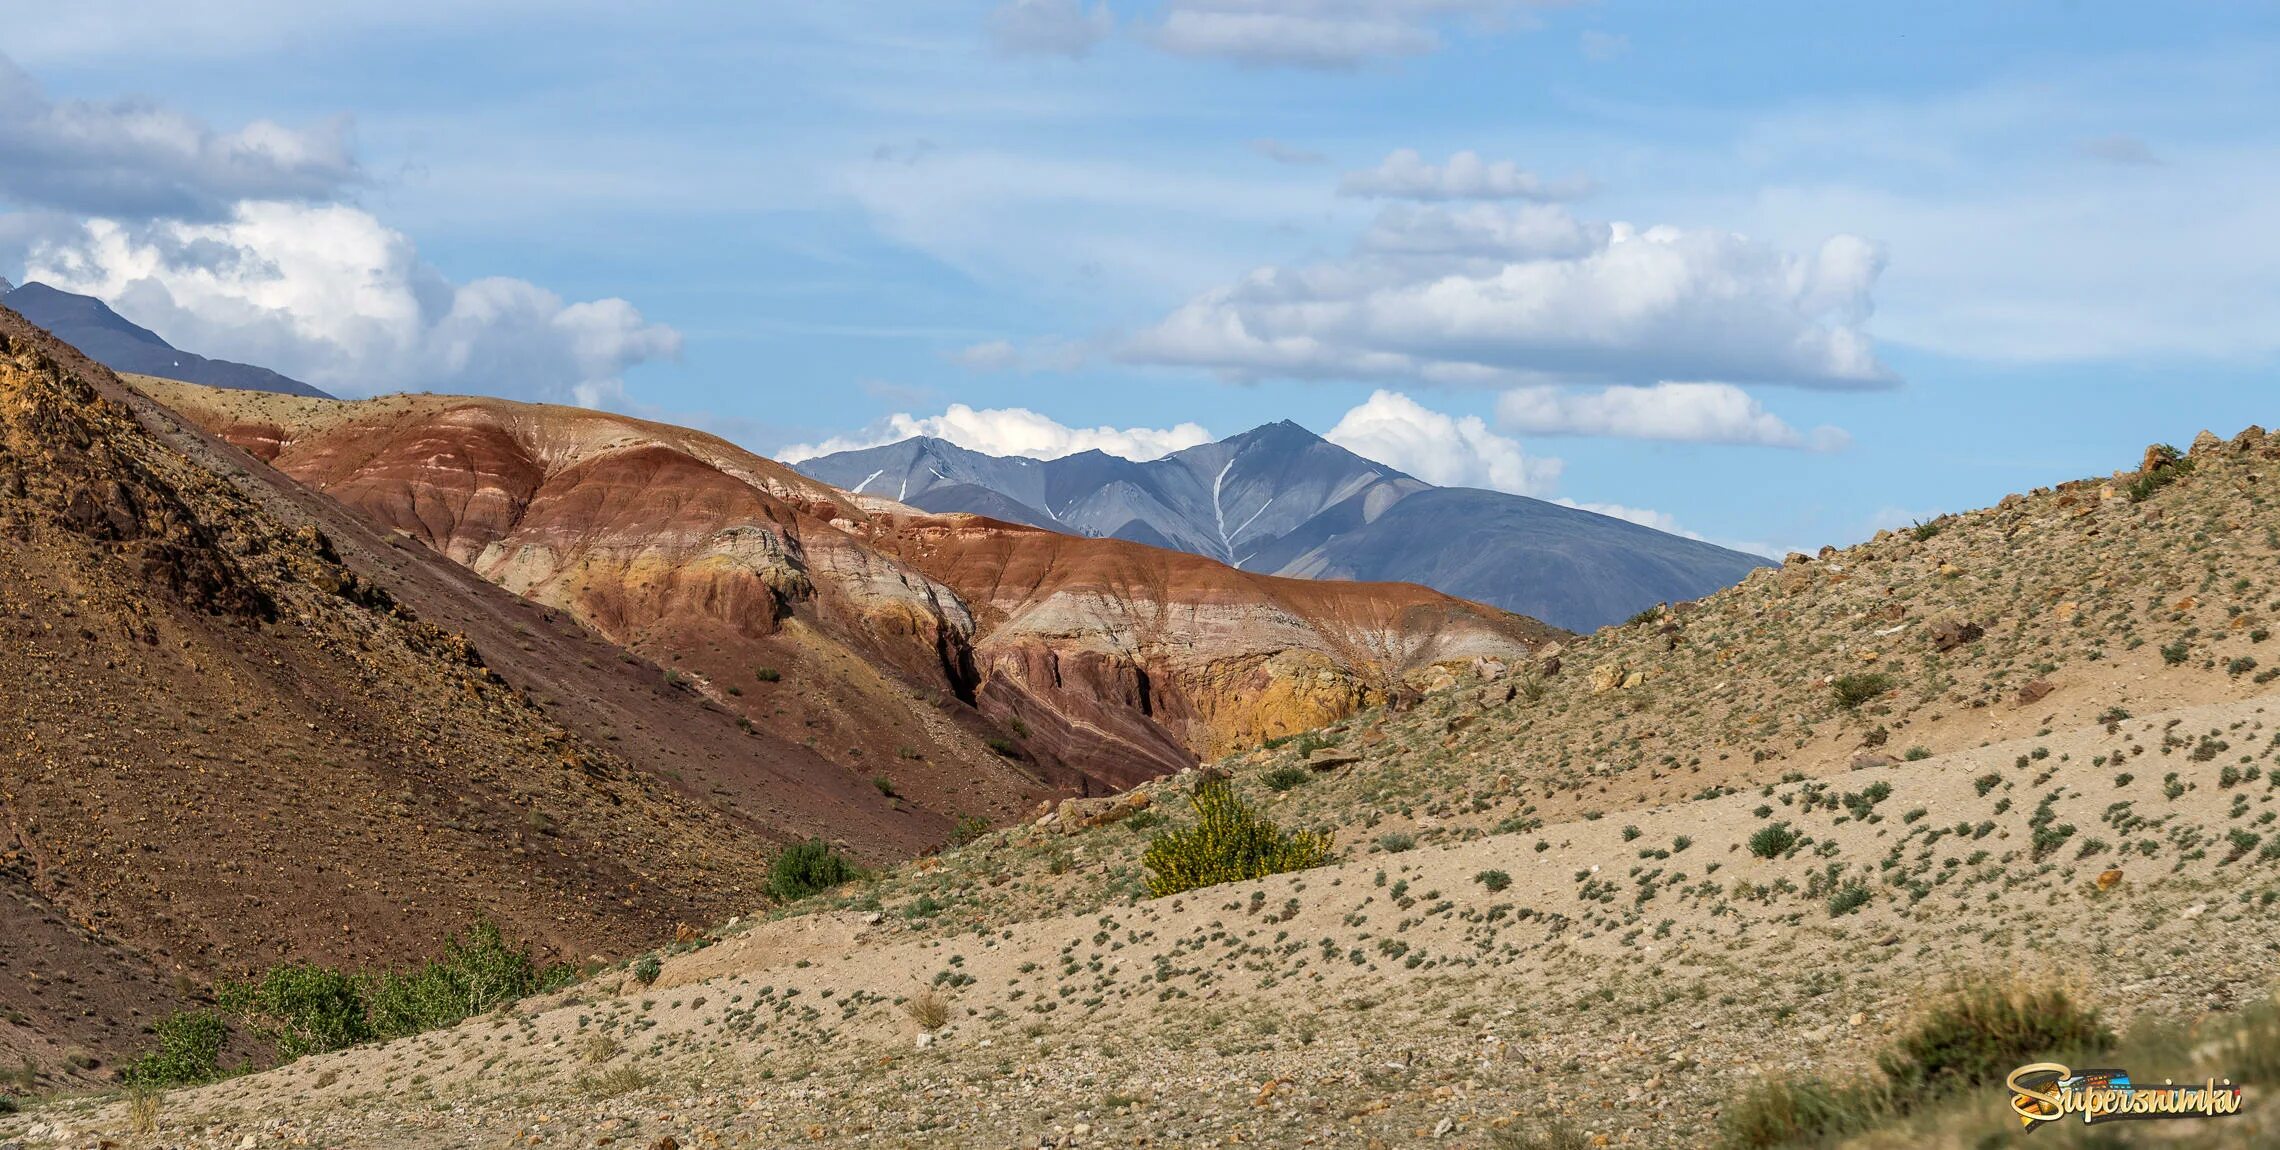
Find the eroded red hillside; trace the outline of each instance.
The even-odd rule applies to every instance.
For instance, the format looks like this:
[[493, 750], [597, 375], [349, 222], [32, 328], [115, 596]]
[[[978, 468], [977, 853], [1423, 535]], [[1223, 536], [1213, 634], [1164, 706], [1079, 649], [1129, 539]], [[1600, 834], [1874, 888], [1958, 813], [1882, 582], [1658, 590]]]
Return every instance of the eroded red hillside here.
[[893, 503], [849, 496], [709, 435], [606, 413], [472, 398], [394, 396], [349, 404], [140, 380], [153, 396], [307, 484], [534, 600], [563, 607], [600, 632], [694, 678], [713, 697], [769, 731], [812, 738], [815, 751], [930, 805], [955, 804], [976, 779], [990, 787], [1017, 767], [1075, 791], [1119, 787], [1264, 738], [1317, 726], [1384, 697], [1437, 662], [1522, 655], [1548, 628], [1412, 586], [1313, 583], [1249, 575], [1200, 558], [1113, 541], [1077, 539], [968, 517], [921, 517]]

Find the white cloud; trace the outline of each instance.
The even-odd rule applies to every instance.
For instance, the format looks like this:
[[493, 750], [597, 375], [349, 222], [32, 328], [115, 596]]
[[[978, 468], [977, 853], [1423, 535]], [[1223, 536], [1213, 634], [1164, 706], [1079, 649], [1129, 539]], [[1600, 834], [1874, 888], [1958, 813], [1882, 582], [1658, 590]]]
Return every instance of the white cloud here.
[[1159, 47], [1177, 54], [1225, 58], [1246, 64], [1328, 68], [1349, 68], [1375, 58], [1422, 55], [1440, 48], [1439, 26], [1453, 17], [1472, 16], [1483, 23], [1520, 6], [1510, 0], [1170, 0], [1153, 35]]
[[351, 151], [348, 122], [341, 118], [305, 132], [258, 120], [234, 132], [221, 132], [186, 115], [139, 99], [104, 103], [51, 100], [32, 77], [6, 57], [0, 55], [0, 199], [26, 207], [56, 209], [72, 213], [143, 219], [163, 216], [206, 219], [224, 217], [234, 203], [246, 199], [301, 200], [329, 198], [363, 179]]
[[1228, 286], [1208, 290], [1130, 340], [1121, 354], [1131, 361], [1208, 368], [1239, 380], [1271, 377], [1485, 383], [1603, 382], [1697, 379], [1848, 389], [1888, 386], [1895, 377], [1878, 360], [1863, 325], [1873, 310], [1871, 293], [1884, 262], [1880, 248], [1857, 237], [1839, 234], [1800, 256], [1731, 232], [1569, 221], [1557, 207], [1523, 204], [1516, 211], [1488, 206], [1463, 217], [1395, 209], [1383, 215], [1352, 259], [1304, 267], [1261, 267]]
[[496, 276], [455, 285], [420, 260], [413, 241], [352, 206], [247, 202], [217, 224], [164, 221], [136, 227], [97, 218], [66, 237], [35, 242], [28, 264], [28, 277], [103, 299], [172, 342], [217, 357], [258, 363], [343, 394], [404, 390], [464, 390], [594, 404], [622, 395], [621, 375], [634, 364], [678, 355], [681, 337], [669, 327], [649, 323], [621, 298], [570, 303], [527, 281]]
[[1497, 434], [1478, 416], [1455, 417], [1427, 408], [1401, 393], [1379, 389], [1363, 403], [1349, 410], [1323, 438], [1366, 458], [1381, 462], [1435, 485], [1483, 488], [1525, 495], [1546, 495], [1556, 486], [1562, 467], [1561, 460], [1528, 456], [1517, 441]]
[[989, 22], [991, 38], [1000, 50], [1014, 54], [1083, 56], [1113, 32], [1113, 16], [1105, 3], [1097, 3], [1088, 9], [1080, 0], [1007, 0], [992, 11]]
[[1389, 154], [1376, 168], [1348, 173], [1340, 183], [1341, 195], [1416, 200], [1524, 200], [1551, 201], [1577, 198], [1592, 191], [1591, 181], [1582, 178], [1548, 181], [1508, 160], [1490, 162], [1473, 151], [1456, 151], [1444, 165], [1429, 164], [1416, 150], [1400, 149]]
[[1594, 392], [1575, 392], [1552, 387], [1519, 388], [1507, 392], [1497, 400], [1497, 426], [1509, 431], [1545, 435], [1572, 435], [1769, 446], [1834, 452], [1849, 444], [1850, 436], [1841, 429], [1825, 425], [1803, 433], [1769, 411], [1751, 394], [1730, 384], [1662, 382], [1649, 387], [1615, 386]]
[[921, 417], [899, 412], [855, 435], [785, 446], [772, 454], [789, 464], [838, 452], [884, 445], [919, 436], [938, 438], [984, 454], [1052, 459], [1092, 449], [1134, 460], [1149, 460], [1214, 439], [1201, 425], [1188, 421], [1169, 428], [1070, 427], [1035, 411], [1021, 408], [977, 409], [964, 404], [951, 404], [942, 415]]

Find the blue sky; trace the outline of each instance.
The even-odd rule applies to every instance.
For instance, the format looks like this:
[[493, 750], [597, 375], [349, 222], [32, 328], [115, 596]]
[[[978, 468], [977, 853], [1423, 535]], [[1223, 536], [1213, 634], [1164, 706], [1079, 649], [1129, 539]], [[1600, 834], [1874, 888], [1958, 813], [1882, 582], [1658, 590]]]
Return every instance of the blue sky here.
[[1157, 449], [1288, 417], [1426, 478], [1566, 499], [1760, 550], [1812, 546], [2131, 462], [2144, 443], [2279, 421], [2280, 14], [2254, 5], [1511, 4], [1495, 0], [1192, 0], [824, 5], [499, 3], [174, 3], [0, 4], [0, 274], [92, 291], [186, 348], [270, 365], [348, 394], [419, 388], [591, 403], [702, 425], [766, 451], [937, 430], [990, 450]]

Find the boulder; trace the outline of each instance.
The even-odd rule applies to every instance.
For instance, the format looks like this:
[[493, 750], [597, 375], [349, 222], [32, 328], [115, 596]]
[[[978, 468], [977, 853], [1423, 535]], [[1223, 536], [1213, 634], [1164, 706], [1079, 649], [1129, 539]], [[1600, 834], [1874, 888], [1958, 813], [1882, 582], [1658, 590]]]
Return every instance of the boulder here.
[[2023, 686], [2018, 693], [2017, 698], [2018, 705], [2025, 706], [2035, 703], [2046, 697], [2055, 690], [2055, 685], [2047, 679], [2038, 678]]
[[1327, 772], [1354, 765], [1362, 761], [1360, 754], [1336, 748], [1323, 748], [1312, 753], [1304, 762], [1305, 767], [1317, 772]]
[[1926, 631], [1936, 651], [1946, 652], [1980, 639], [1986, 634], [1982, 626], [1972, 621], [1950, 617], [1935, 621]]
[[1590, 677], [1590, 690], [1594, 693], [1604, 693], [1618, 688], [1624, 683], [1625, 671], [1619, 664], [1604, 662], [1593, 666]]

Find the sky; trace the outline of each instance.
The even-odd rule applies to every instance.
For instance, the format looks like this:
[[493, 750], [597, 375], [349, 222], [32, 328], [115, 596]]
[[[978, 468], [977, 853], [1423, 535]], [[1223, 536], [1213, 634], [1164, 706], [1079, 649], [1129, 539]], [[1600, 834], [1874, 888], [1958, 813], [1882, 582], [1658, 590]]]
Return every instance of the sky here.
[[186, 350], [266, 365], [348, 396], [417, 389], [585, 404], [700, 426], [781, 458], [929, 433], [997, 453], [1047, 456], [1094, 447], [1143, 458], [1286, 417], [1423, 479], [1561, 500], [1777, 556], [1996, 501], [2006, 493], [2132, 466], [2144, 444], [2280, 421], [2280, 8], [2238, 4], [1513, 3], [1502, 0], [878, 0], [865, 4], [196, 0], [0, 1], [0, 275], [94, 294]]

